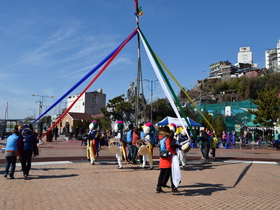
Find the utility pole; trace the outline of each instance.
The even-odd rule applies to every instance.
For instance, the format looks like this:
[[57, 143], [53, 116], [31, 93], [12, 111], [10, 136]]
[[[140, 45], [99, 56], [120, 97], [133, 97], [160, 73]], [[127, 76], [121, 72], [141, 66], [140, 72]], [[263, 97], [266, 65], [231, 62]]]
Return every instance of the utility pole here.
[[[138, 32], [137, 35], [137, 48], [138, 58], [137, 75], [137, 86], [136, 95], [135, 112], [135, 119], [134, 124], [135, 122], [135, 127], [138, 127], [139, 121], [139, 102], [140, 90], [140, 86], [141, 86], [143, 90], [142, 79], [142, 75], [141, 62], [140, 45], [140, 36]], [[134, 0], [135, 2], [135, 7], [136, 25], [138, 29], [139, 27], [139, 14], [141, 15], [143, 11], [139, 11], [138, 4], [138, 0]], [[143, 97], [144, 99], [144, 94]], [[138, 12], [142, 12], [140, 13]], [[144, 111], [145, 113], [145, 110]]]
[[152, 125], [153, 123], [153, 119], [152, 115], [153, 117], [152, 110], [153, 110], [152, 107], [152, 102], [153, 102], [152, 100], [153, 92], [158, 85], [158, 79], [154, 80], [151, 80], [145, 79], [143, 80], [147, 82], [146, 85], [150, 91], [151, 100], [150, 104], [151, 102], [151, 120], [150, 118]]

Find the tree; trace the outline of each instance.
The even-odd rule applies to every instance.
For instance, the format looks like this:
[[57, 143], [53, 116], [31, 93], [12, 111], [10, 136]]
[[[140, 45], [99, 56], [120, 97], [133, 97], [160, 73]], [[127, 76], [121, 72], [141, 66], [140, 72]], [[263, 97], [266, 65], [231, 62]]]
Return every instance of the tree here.
[[93, 119], [96, 120], [97, 120], [98, 123], [101, 130], [112, 130], [111, 123], [112, 125], [112, 122], [109, 117], [105, 117], [107, 116], [103, 117]]
[[190, 106], [187, 107], [184, 107], [183, 109], [187, 117], [188, 117], [197, 122], [198, 122], [200, 117], [198, 113], [193, 110], [195, 109]]
[[52, 120], [50, 115], [46, 116], [45, 114], [45, 116], [41, 118], [42, 123], [43, 121], [43, 126], [47, 128], [51, 125]]
[[223, 119], [223, 114], [218, 114], [218, 116], [214, 123], [213, 128], [214, 126], [215, 132], [215, 133], [217, 137], [218, 138], [222, 136], [222, 132], [225, 131], [226, 127], [226, 126]]
[[260, 91], [257, 91], [257, 99], [253, 100], [253, 101], [257, 106], [257, 110], [255, 110], [249, 109], [248, 111], [252, 114], [256, 115], [255, 120], [254, 118], [253, 123], [258, 124], [258, 123], [262, 125], [263, 126], [274, 126], [274, 123], [277, 122], [277, 118], [279, 118], [280, 112], [279, 114], [280, 108], [280, 100], [278, 96], [278, 88], [270, 88], [267, 84], [264, 89]]
[[166, 116], [175, 117], [176, 117], [176, 115], [171, 106], [167, 98], [163, 98], [165, 99], [157, 99], [157, 100], [153, 102], [153, 116], [155, 116], [155, 121], [160, 121], [166, 117]]
[[[204, 114], [204, 116], [207, 120], [212, 126], [213, 127], [214, 127], [213, 124], [214, 120], [211, 114], [208, 113], [208, 111], [204, 111], [203, 116]], [[201, 123], [203, 127], [208, 128], [209, 128], [209, 126], [205, 119], [203, 118], [202, 122]]]
[[134, 119], [133, 117], [132, 119], [131, 113], [134, 113], [132, 103], [124, 101], [124, 95], [120, 95], [108, 101], [106, 108], [101, 108], [102, 113], [107, 117], [111, 117], [110, 118], [112, 121], [121, 120], [127, 123], [133, 123]]
[[78, 126], [81, 130], [81, 128], [88, 129], [89, 127], [89, 123], [90, 125], [91, 121], [88, 121], [82, 120], [81, 119], [79, 120], [75, 123], [75, 126]]

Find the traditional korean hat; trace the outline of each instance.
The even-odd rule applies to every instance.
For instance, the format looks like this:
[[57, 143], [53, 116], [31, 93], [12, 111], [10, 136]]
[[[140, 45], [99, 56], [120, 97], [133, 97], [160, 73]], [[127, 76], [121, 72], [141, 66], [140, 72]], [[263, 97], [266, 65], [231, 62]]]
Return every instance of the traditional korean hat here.
[[89, 126], [89, 129], [90, 131], [95, 130], [99, 130], [99, 125], [97, 121], [95, 120], [91, 122]]
[[147, 122], [147, 123], [142, 126], [144, 127], [142, 127], [145, 134], [151, 133], [150, 132], [155, 130], [153, 124], [151, 122]]
[[117, 132], [119, 130], [123, 130], [124, 126], [123, 121], [117, 121], [114, 127], [115, 132]]
[[172, 123], [168, 124], [168, 125], [171, 131], [173, 131], [175, 133], [177, 128], [176, 124]]

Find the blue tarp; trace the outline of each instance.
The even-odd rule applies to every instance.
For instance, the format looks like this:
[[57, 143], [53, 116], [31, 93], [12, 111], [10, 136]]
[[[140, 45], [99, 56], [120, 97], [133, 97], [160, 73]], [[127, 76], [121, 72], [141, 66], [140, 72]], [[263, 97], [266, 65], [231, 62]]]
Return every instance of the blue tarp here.
[[[166, 125], [167, 125], [171, 123], [172, 123], [176, 124], [177, 128], [178, 126], [182, 126], [178, 118], [175, 118], [167, 116], [168, 117], [166, 117], [155, 125], [159, 126]], [[194, 121], [188, 117], [186, 118], [188, 119], [191, 126], [196, 127], [202, 127], [202, 125]], [[185, 126], [188, 127], [188, 126], [184, 118], [182, 118], [182, 120]]]

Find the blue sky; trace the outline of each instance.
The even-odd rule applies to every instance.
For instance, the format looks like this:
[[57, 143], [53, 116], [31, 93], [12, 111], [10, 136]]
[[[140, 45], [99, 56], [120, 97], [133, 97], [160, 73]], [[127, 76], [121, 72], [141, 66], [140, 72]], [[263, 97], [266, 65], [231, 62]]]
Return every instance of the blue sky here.
[[[135, 29], [134, 0], [22, 0], [14, 1], [1, 1], [0, 14], [0, 119], [4, 118], [5, 106], [9, 103], [9, 119], [22, 118], [33, 115], [35, 108], [37, 118], [39, 105], [37, 98], [31, 94], [54, 96], [45, 100], [43, 105], [50, 106], [57, 100], [120, 44]], [[197, 80], [202, 79], [208, 76], [210, 64], [220, 61], [227, 60], [235, 64], [237, 60], [237, 54], [240, 47], [250, 47], [253, 54], [253, 62], [257, 63], [260, 68], [265, 66], [264, 54], [267, 49], [275, 48], [280, 36], [279, 17], [280, 1], [276, 0], [179, 0], [175, 1], [165, 0], [139, 0], [139, 6], [142, 6], [144, 14], [140, 18], [140, 27], [152, 48], [185, 89], [191, 89]], [[135, 81], [137, 66], [137, 41], [135, 37], [125, 47], [117, 57], [93, 85], [89, 91], [94, 91], [101, 87], [106, 95], [108, 100], [125, 93], [131, 81]], [[143, 79], [155, 80], [156, 77], [141, 44], [141, 52]], [[153, 99], [166, 97], [159, 85], [154, 91]], [[95, 75], [94, 75], [70, 94], [81, 93]], [[150, 91], [144, 86], [145, 96], [150, 100]], [[179, 92], [179, 88], [174, 85], [175, 93]], [[59, 107], [64, 108], [64, 103]], [[54, 114], [53, 109], [49, 114]]]

